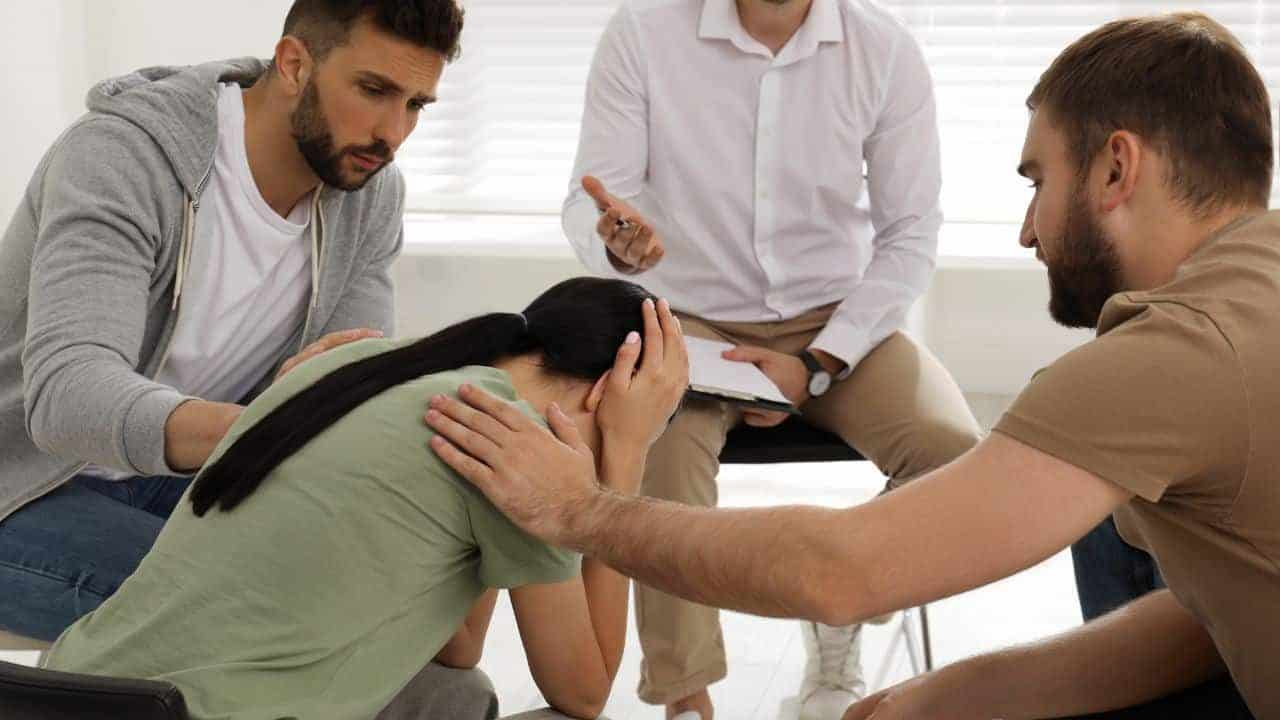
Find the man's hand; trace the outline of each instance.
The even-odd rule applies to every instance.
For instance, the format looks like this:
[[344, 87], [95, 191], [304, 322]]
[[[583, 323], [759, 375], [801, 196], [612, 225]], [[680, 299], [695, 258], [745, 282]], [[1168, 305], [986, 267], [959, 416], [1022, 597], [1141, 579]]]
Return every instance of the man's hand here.
[[431, 449], [447, 464], [482, 491], [495, 506], [526, 532], [552, 544], [561, 544], [572, 523], [573, 511], [587, 507], [592, 495], [601, 492], [596, 480], [595, 459], [571, 419], [552, 403], [546, 415], [553, 434], [501, 399], [468, 384], [459, 387], [459, 399], [441, 395], [430, 399], [426, 422], [437, 433], [429, 442]]
[[[759, 347], [741, 345], [724, 352], [721, 357], [733, 361], [748, 362], [757, 366], [782, 392], [787, 399], [799, 409], [811, 398], [808, 390], [810, 377], [808, 369], [801, 358]], [[787, 419], [788, 413], [749, 409], [743, 412], [743, 422], [750, 426], [766, 428], [777, 426]], [[822, 366], [834, 377], [844, 369], [844, 363], [824, 351], [814, 349], [810, 350]]]
[[[811, 398], [808, 391], [809, 373], [802, 360], [798, 357], [754, 346], [739, 346], [724, 352], [721, 356], [728, 360], [753, 363], [782, 391], [783, 395], [796, 407], [800, 407]], [[788, 413], [777, 411], [769, 411], [754, 409], [745, 409], [743, 413], [743, 422], [750, 426], [766, 428], [777, 426], [787, 419]]]
[[991, 714], [977, 711], [970, 707], [962, 685], [955, 685], [947, 675], [951, 667], [919, 676], [865, 698], [849, 707], [842, 720], [990, 720]]
[[[480, 489], [509, 519], [531, 534], [553, 544], [568, 544], [577, 513], [589, 512], [592, 497], [602, 491], [597, 481], [594, 457], [570, 419], [554, 403], [546, 413], [553, 435], [508, 404], [483, 391], [464, 384], [457, 399], [446, 396], [432, 397], [426, 422], [437, 433], [429, 445], [444, 462]], [[606, 395], [597, 412], [607, 454], [621, 446], [623, 454], [639, 462], [665, 426], [689, 382], [687, 354], [677, 320], [664, 300], [656, 307], [649, 301], [643, 307], [645, 335], [642, 345], [630, 341], [621, 347], [607, 381]], [[634, 488], [617, 488], [626, 493]]]
[[320, 338], [289, 359], [284, 362], [273, 381], [277, 381], [300, 364], [329, 350], [361, 339], [383, 337], [383, 332], [376, 330], [364, 328], [330, 333]]
[[[610, 261], [619, 272], [634, 274], [648, 270], [660, 262], [665, 253], [663, 241], [654, 228], [629, 204], [608, 193], [602, 183], [596, 177], [586, 176], [582, 180], [582, 187], [594, 201], [602, 214], [597, 224], [597, 233], [605, 244]], [[624, 221], [624, 227], [619, 227], [619, 220]]]

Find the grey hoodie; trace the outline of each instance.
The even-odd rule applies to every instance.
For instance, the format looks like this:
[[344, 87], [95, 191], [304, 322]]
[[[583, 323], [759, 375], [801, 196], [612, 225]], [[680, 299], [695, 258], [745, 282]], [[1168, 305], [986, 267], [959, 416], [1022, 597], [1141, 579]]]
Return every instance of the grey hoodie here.
[[[182, 305], [183, 279], [202, 270], [190, 265], [195, 215], [212, 168], [217, 139], [217, 85], [225, 81], [251, 85], [266, 69], [259, 59], [243, 59], [183, 68], [150, 68], [101, 83], [88, 93], [88, 113], [66, 131], [42, 159], [0, 244], [0, 520], [27, 503], [55, 489], [89, 462], [144, 475], [177, 474], [165, 464], [163, 428], [170, 413], [188, 397], [152, 380], [161, 369]], [[295, 333], [286, 356], [328, 332], [366, 326], [391, 334], [393, 313], [390, 265], [402, 247], [404, 186], [398, 171], [390, 166], [359, 191], [349, 193], [326, 187], [317, 195], [312, 225], [312, 294], [304, 329]], [[268, 373], [253, 394], [271, 382]]]

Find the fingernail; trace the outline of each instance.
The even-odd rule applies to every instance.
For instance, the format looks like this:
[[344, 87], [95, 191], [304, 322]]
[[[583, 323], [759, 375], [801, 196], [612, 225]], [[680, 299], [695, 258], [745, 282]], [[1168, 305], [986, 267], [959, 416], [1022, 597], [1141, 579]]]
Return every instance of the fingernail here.
[[468, 384], [462, 384], [459, 388], [459, 394], [469, 393], [472, 387]]
[[654, 307], [654, 302], [651, 298], [647, 298], [644, 300], [644, 304], [649, 307]]
[[554, 413], [561, 414], [562, 412], [556, 402], [551, 402], [548, 407], [548, 411]]
[[440, 419], [440, 413], [434, 409], [427, 412], [427, 417], [428, 421], [434, 421]]
[[636, 331], [632, 331], [627, 335], [625, 340], [626, 344], [634, 344], [640, 342], [640, 334]]

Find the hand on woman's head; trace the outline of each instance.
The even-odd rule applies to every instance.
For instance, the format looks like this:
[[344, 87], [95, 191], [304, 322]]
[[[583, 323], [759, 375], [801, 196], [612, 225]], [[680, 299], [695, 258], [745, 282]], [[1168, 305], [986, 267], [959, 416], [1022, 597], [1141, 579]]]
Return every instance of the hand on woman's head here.
[[688, 387], [688, 355], [681, 329], [667, 302], [646, 300], [642, 310], [644, 326], [643, 342], [634, 332], [618, 351], [614, 366], [602, 380], [603, 390], [595, 418], [602, 432], [604, 446], [617, 445], [637, 451], [645, 451], [661, 435]]

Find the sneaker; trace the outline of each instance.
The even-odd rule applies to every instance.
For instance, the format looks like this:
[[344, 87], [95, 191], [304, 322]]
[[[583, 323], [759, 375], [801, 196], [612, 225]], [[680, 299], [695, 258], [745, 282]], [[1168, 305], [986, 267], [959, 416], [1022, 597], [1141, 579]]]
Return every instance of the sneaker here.
[[799, 694], [800, 706], [799, 720], [840, 720], [848, 707], [866, 695], [866, 688], [860, 661], [861, 637], [861, 625], [834, 627], [805, 621], [802, 628], [807, 657], [805, 677]]

